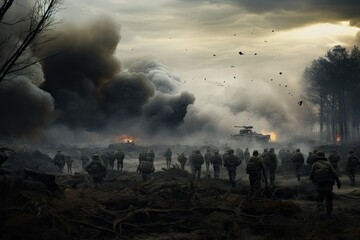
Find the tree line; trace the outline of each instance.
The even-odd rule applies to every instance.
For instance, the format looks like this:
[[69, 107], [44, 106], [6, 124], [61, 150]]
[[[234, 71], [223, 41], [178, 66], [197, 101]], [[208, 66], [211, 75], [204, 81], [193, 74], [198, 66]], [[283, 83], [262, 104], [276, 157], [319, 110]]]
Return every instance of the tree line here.
[[339, 45], [329, 50], [324, 56], [314, 60], [310, 66], [305, 69], [304, 74], [306, 97], [313, 105], [317, 114], [316, 123], [315, 123], [319, 130], [320, 140], [324, 141], [341, 142], [345, 142], [358, 139], [360, 138], [360, 51], [358, 46], [355, 46], [349, 50]]

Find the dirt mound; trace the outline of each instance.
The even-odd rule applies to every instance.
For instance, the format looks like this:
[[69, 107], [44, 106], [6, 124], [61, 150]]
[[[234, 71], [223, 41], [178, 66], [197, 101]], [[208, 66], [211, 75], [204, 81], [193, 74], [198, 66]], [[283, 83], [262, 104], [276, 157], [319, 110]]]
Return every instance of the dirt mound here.
[[26, 151], [22, 150], [20, 151], [19, 151], [14, 155], [7, 159], [7, 160], [2, 166], [2, 167], [13, 171], [20, 170], [29, 169], [34, 171], [48, 173], [52, 174], [56, 174], [59, 172], [58, 171], [52, 160], [48, 155], [44, 154], [39, 151]]

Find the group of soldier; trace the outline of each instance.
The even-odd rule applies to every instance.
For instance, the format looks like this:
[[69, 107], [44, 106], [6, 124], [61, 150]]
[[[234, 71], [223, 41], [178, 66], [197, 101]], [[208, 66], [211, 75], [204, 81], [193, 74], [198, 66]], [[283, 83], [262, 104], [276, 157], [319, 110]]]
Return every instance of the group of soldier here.
[[[99, 188], [105, 177], [106, 173], [109, 169], [113, 170], [115, 162], [117, 163], [117, 169], [122, 172], [123, 167], [123, 163], [125, 156], [122, 151], [119, 150], [115, 152], [105, 152], [102, 154], [97, 153], [97, 152], [92, 155], [91, 160], [85, 153], [81, 153], [80, 159], [82, 164], [82, 169], [89, 173], [91, 175], [93, 182], [95, 188]], [[63, 154], [61, 151], [57, 151], [57, 152], [53, 159], [53, 162], [60, 172], [58, 173], [62, 173], [66, 163], [67, 169], [68, 174], [72, 174], [72, 166], [73, 160], [71, 156]]]
[[[210, 166], [212, 166], [215, 180], [219, 178], [221, 167], [225, 167], [227, 171], [231, 188], [236, 186], [236, 178], [237, 168], [244, 161], [246, 165], [245, 171], [249, 176], [249, 180], [250, 186], [248, 195], [249, 201], [257, 198], [262, 188], [262, 182], [266, 187], [275, 185], [276, 171], [279, 163], [274, 148], [267, 149], [265, 148], [261, 154], [258, 150], [254, 150], [251, 156], [247, 147], [245, 151], [229, 149], [222, 154], [217, 150], [213, 150], [207, 149], [204, 155], [197, 149], [193, 151], [187, 158], [184, 152], [178, 154], [177, 159], [180, 164], [180, 169], [185, 170], [185, 165], [190, 165], [191, 172], [198, 180], [201, 176], [201, 170], [204, 163], [206, 168], [206, 177], [210, 177]], [[321, 212], [322, 216], [330, 216], [332, 211], [333, 201], [332, 191], [335, 181], [338, 188], [341, 188], [341, 183], [339, 179], [339, 167], [340, 157], [335, 148], [327, 159], [324, 152], [313, 150], [307, 157], [306, 162], [308, 166], [310, 180], [316, 185], [318, 208]], [[115, 161], [117, 162], [117, 170], [122, 171], [123, 167], [124, 153], [120, 151], [103, 153], [102, 155], [95, 153], [90, 161], [88, 157], [83, 153], [80, 157], [83, 169], [91, 175], [96, 189], [100, 186], [106, 174], [107, 169], [113, 169]], [[296, 149], [293, 153], [287, 150], [280, 150], [278, 155], [283, 169], [293, 169], [296, 175], [297, 181], [301, 181], [302, 172], [301, 171], [305, 162], [305, 158], [300, 149]], [[139, 154], [139, 163], [136, 171], [141, 175], [144, 182], [148, 181], [155, 170], [154, 162], [155, 158], [155, 151], [146, 149]], [[355, 186], [355, 175], [356, 169], [360, 162], [354, 151], [349, 151], [346, 167], [347, 173], [352, 185]], [[62, 172], [66, 162], [68, 169], [68, 173], [72, 173], [71, 165], [73, 161], [70, 156], [66, 156], [59, 151], [53, 159], [60, 172]], [[171, 166], [173, 153], [169, 147], [163, 154], [166, 162], [166, 167], [168, 170]]]

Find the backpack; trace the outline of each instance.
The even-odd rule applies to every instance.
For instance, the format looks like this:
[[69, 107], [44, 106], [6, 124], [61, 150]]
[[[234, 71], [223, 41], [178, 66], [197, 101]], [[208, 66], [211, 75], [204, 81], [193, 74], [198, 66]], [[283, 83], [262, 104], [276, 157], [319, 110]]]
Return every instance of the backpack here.
[[146, 173], [151, 173], [155, 171], [155, 169], [153, 163], [150, 161], [142, 161], [139, 166], [139, 171]]
[[329, 182], [330, 180], [330, 175], [328, 170], [329, 166], [325, 165], [327, 164], [319, 163], [322, 165], [319, 169], [315, 170], [314, 175], [314, 182], [318, 183], [319, 184], [324, 184]]
[[258, 168], [256, 162], [252, 161], [249, 161], [247, 164], [246, 169], [246, 173], [249, 174], [257, 174], [258, 172]]

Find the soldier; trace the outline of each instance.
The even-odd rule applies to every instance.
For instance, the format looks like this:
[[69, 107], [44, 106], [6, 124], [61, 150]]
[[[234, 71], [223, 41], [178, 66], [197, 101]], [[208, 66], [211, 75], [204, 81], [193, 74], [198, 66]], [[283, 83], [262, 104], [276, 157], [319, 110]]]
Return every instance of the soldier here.
[[333, 189], [334, 181], [336, 181], [338, 189], [342, 188], [341, 187], [341, 183], [335, 169], [332, 166], [327, 160], [323, 152], [318, 152], [316, 156], [315, 161], [312, 166], [310, 173], [310, 179], [316, 184], [317, 190], [317, 207], [320, 212], [321, 219], [324, 217], [324, 199], [325, 203], [326, 217], [330, 217], [332, 212], [333, 206]]
[[300, 172], [301, 168], [304, 163], [304, 157], [302, 153], [301, 154], [300, 149], [296, 149], [295, 153], [293, 155], [291, 160], [295, 168], [296, 172], [296, 174], [298, 182], [300, 182]]
[[117, 150], [114, 155], [115, 155], [115, 158], [117, 162], [117, 170], [122, 172], [123, 166], [123, 162], [125, 157], [124, 153], [120, 150]]
[[312, 164], [316, 161], [317, 151], [318, 150], [314, 150], [312, 154], [310, 155], [309, 153], [309, 157], [308, 157], [306, 162], [310, 170], [312, 166]]
[[335, 170], [338, 171], [338, 165], [340, 161], [340, 155], [338, 154], [336, 149], [333, 149], [332, 152], [329, 157], [329, 161]]
[[270, 185], [274, 185], [275, 183], [275, 176], [278, 163], [277, 157], [274, 151], [274, 148], [270, 148], [270, 150], [268, 154], [268, 159], [270, 163], [269, 164], [269, 173]]
[[153, 150], [151, 149], [149, 153], [147, 153], [147, 159], [148, 159], [153, 162], [154, 162], [155, 158], [155, 154]]
[[83, 153], [81, 153], [81, 157], [80, 158], [82, 163], [82, 167], [84, 171], [85, 170], [85, 166], [86, 167], [90, 160], [88, 156], [87, 156]]
[[65, 160], [67, 167], [68, 174], [72, 174], [72, 165], [73, 161], [70, 155], [66, 156], [65, 155]]
[[139, 155], [138, 160], [139, 158], [139, 163], [140, 165], [141, 161], [143, 161], [147, 159], [147, 149], [144, 149]]
[[55, 164], [58, 168], [60, 173], [62, 173], [65, 165], [65, 160], [66, 162], [65, 156], [61, 151], [57, 151], [56, 155], [54, 156], [53, 160]]
[[139, 163], [137, 171], [140, 172], [141, 176], [142, 176], [143, 182], [147, 182], [150, 178], [152, 173], [155, 172], [155, 169], [153, 161], [151, 161], [151, 157], [147, 157], [147, 159], [142, 161]]
[[212, 156], [210, 161], [213, 166], [214, 172], [214, 178], [217, 179], [219, 178], [220, 170], [221, 165], [222, 167], [222, 159], [220, 155], [219, 156], [219, 152], [217, 149], [214, 153], [214, 155]]
[[349, 153], [347, 163], [346, 165], [348, 176], [351, 182], [352, 186], [355, 186], [355, 176], [357, 165], [359, 165], [360, 164], [359, 159], [356, 155], [353, 150], [350, 150]]
[[247, 164], [246, 171], [247, 174], [249, 174], [250, 189], [249, 190], [249, 197], [248, 195], [250, 202], [254, 197], [256, 198], [258, 194], [258, 192], [261, 188], [261, 182], [262, 176], [265, 181], [266, 188], [268, 183], [267, 180], [265, 167], [263, 162], [258, 155], [258, 151], [254, 149], [253, 154], [253, 155], [249, 160]]
[[246, 163], [247, 164], [250, 158], [250, 153], [248, 148], [246, 148], [244, 152], [244, 159]]
[[224, 163], [224, 167], [226, 167], [228, 171], [229, 179], [231, 187], [236, 187], [236, 181], [235, 183], [236, 175], [236, 169], [241, 163], [240, 159], [234, 154], [234, 150], [233, 149], [229, 149], [223, 156]]
[[201, 176], [201, 166], [202, 166], [204, 162], [204, 158], [200, 151], [201, 150], [195, 150], [191, 156], [192, 163], [193, 165], [194, 173], [198, 180]]
[[177, 158], [181, 166], [181, 169], [184, 170], [185, 170], [185, 165], [187, 161], [187, 159], [183, 151], [179, 156], [178, 154], [178, 158]]
[[209, 177], [210, 177], [210, 173], [209, 169], [211, 161], [212, 153], [211, 155], [210, 149], [207, 149], [207, 151], [204, 156], [205, 161], [206, 165], [206, 176]]
[[166, 160], [166, 164], [168, 170], [169, 169], [171, 165], [172, 157], [172, 153], [170, 149], [171, 148], [169, 148], [165, 151], [164, 156]]
[[100, 188], [101, 185], [106, 174], [106, 169], [103, 163], [99, 154], [95, 153], [92, 157], [92, 159], [89, 164], [85, 167], [85, 170], [91, 175], [93, 182], [95, 190], [96, 189]]
[[115, 159], [115, 155], [113, 151], [108, 153], [109, 155], [109, 160], [108, 158], [109, 162], [109, 166], [112, 171], [114, 168]]

